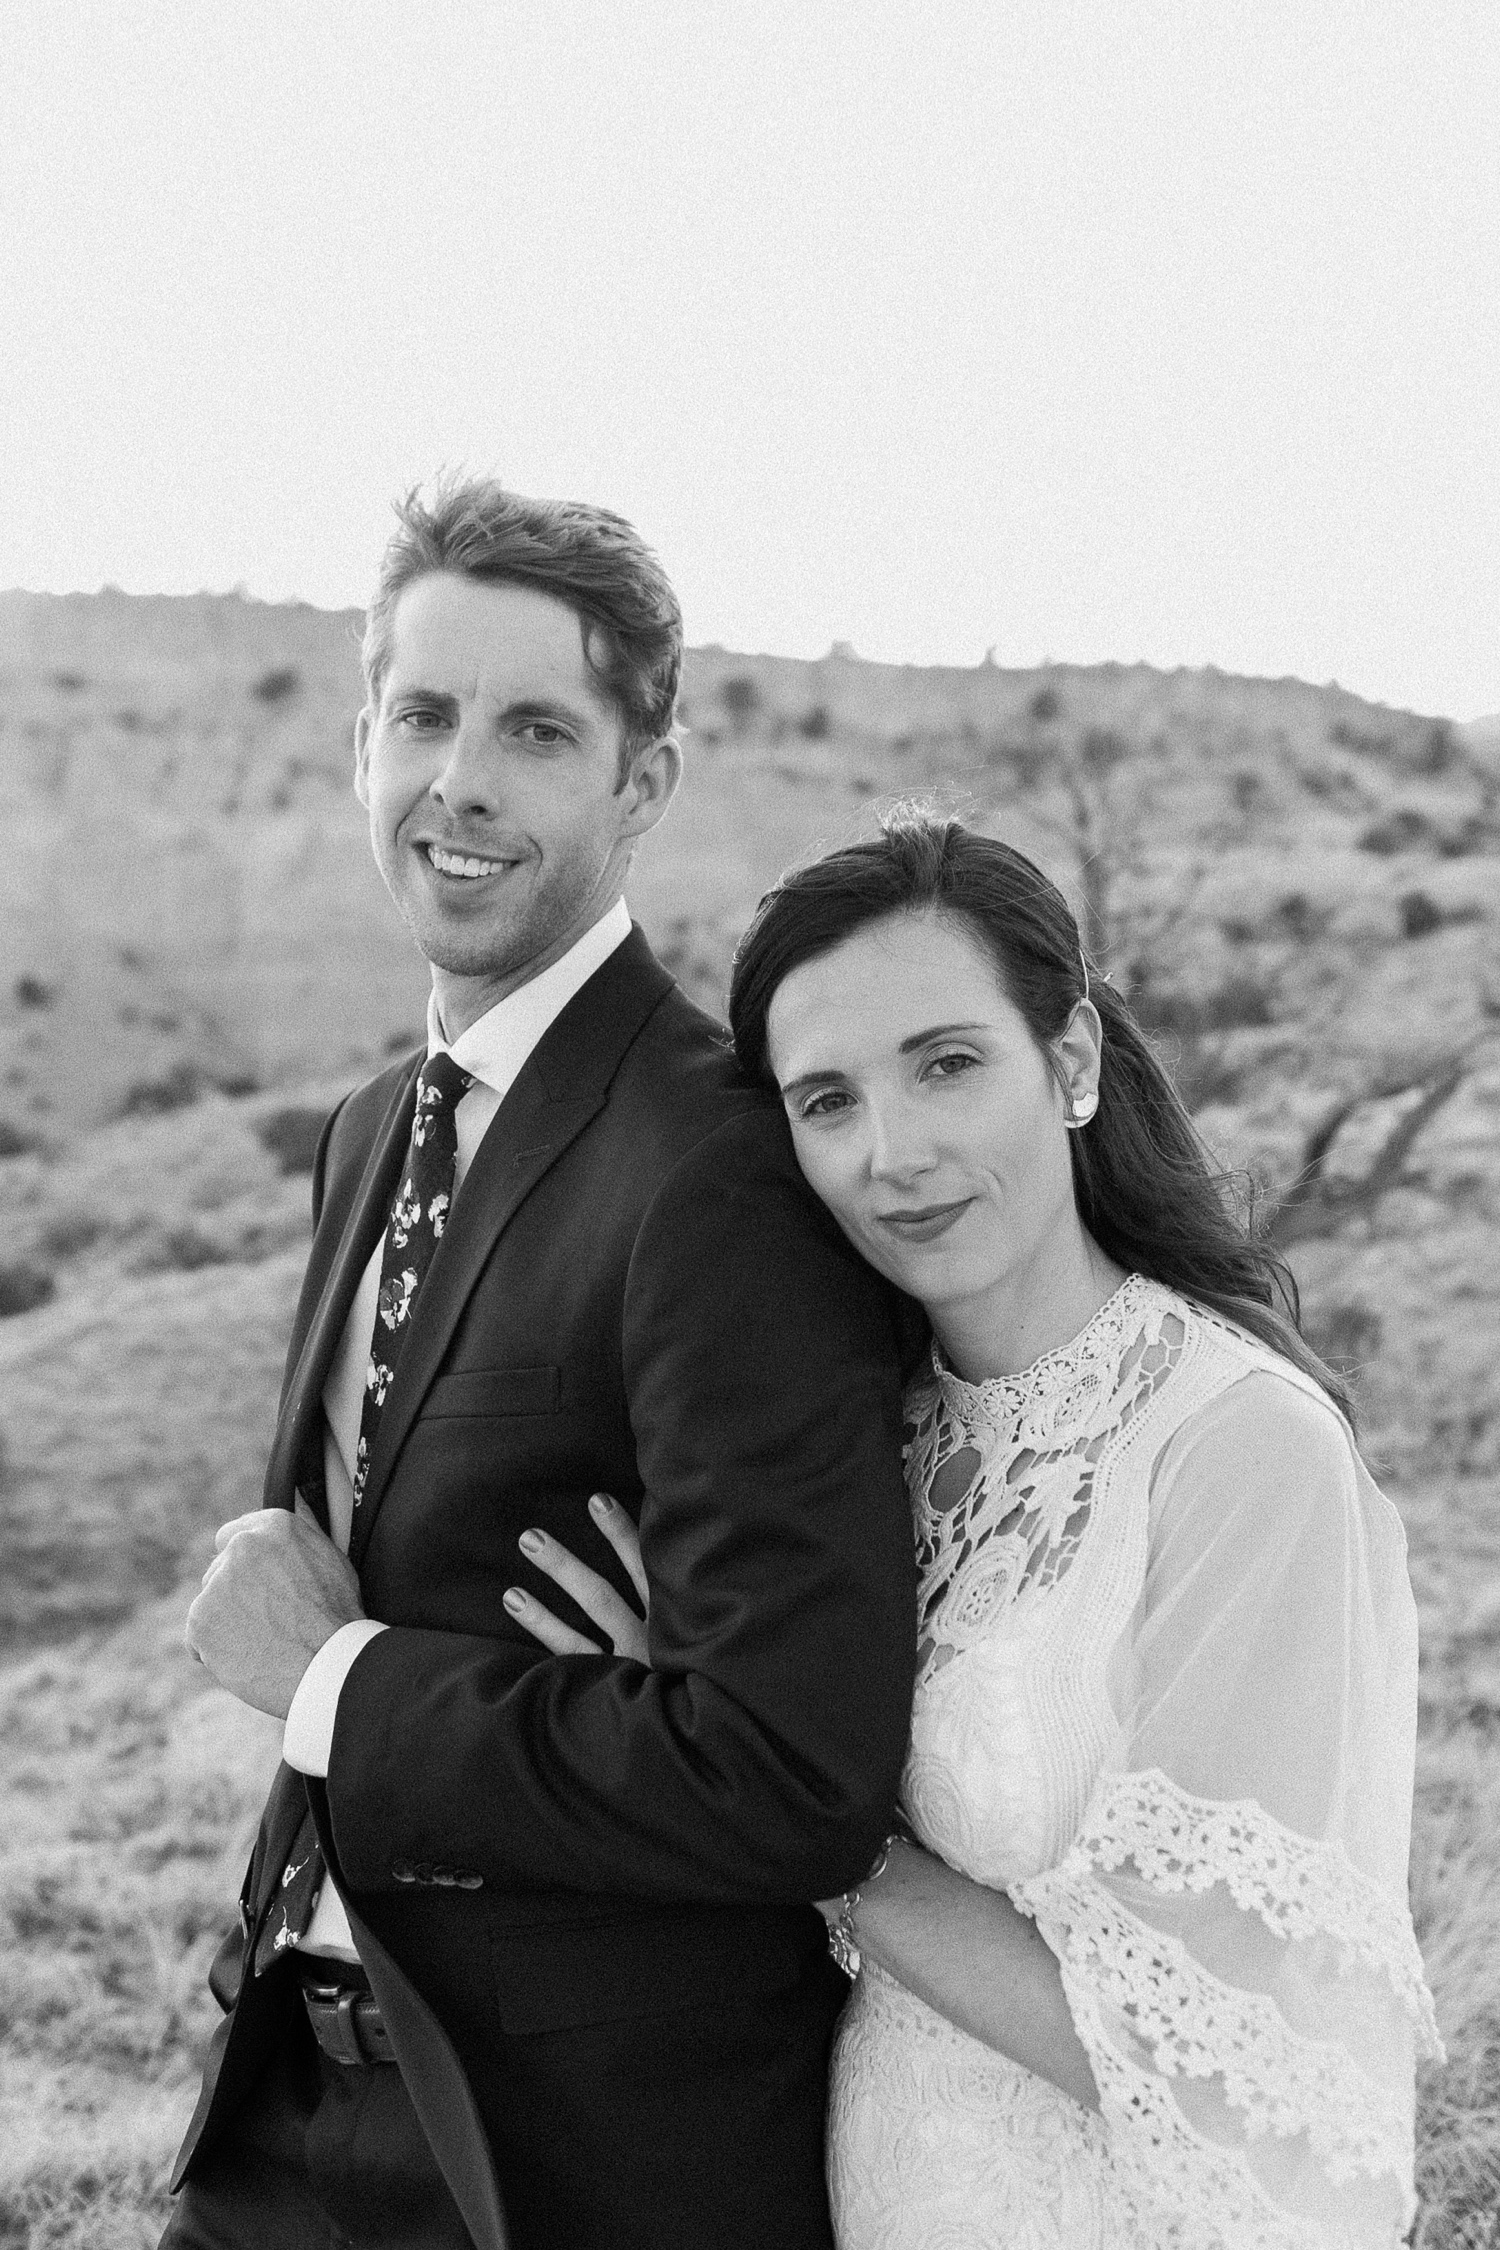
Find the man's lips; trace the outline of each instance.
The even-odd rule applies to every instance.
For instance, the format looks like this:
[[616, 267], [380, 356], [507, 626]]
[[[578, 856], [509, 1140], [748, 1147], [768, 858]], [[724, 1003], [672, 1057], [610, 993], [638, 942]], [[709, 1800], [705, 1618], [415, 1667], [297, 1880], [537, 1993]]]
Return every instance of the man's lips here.
[[516, 864], [512, 858], [443, 845], [431, 840], [420, 840], [416, 847], [440, 875], [461, 880], [475, 881]]

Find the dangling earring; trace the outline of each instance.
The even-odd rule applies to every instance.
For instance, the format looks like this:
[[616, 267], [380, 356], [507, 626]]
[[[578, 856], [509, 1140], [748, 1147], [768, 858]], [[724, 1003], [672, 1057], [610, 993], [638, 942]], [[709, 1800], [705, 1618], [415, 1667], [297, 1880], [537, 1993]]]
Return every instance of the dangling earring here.
[[1070, 1097], [1065, 1129], [1076, 1130], [1088, 1123], [1098, 1109], [1098, 1091], [1089, 1091], [1076, 1098]]

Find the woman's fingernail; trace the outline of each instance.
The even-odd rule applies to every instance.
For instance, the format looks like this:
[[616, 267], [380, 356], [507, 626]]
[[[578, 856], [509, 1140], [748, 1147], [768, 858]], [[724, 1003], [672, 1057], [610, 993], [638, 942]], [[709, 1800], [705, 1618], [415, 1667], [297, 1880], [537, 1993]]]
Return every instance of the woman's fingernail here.
[[520, 1589], [508, 1588], [502, 1597], [504, 1606], [513, 1613], [520, 1613], [525, 1609], [526, 1597]]
[[538, 1554], [542, 1549], [544, 1543], [542, 1534], [534, 1529], [529, 1529], [519, 1536], [518, 1544], [522, 1551], [530, 1555]]
[[597, 1516], [608, 1516], [613, 1504], [609, 1496], [602, 1494], [594, 1494], [589, 1501], [590, 1511]]

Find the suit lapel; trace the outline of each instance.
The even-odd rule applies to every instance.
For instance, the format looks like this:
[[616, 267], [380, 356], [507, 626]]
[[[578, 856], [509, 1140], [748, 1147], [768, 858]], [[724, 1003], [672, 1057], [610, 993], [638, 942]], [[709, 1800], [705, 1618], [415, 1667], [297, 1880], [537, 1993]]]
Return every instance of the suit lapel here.
[[364, 1269], [383, 1234], [410, 1138], [414, 1088], [422, 1057], [418, 1054], [398, 1082], [361, 1173], [351, 1175], [352, 1193], [346, 1187], [342, 1217], [332, 1192], [320, 1217], [303, 1298], [314, 1306], [286, 1391], [265, 1479], [264, 1504], [292, 1508], [297, 1473], [314, 1419], [321, 1415], [321, 1393]]
[[635, 929], [553, 1022], [505, 1097], [474, 1158], [419, 1296], [381, 1416], [360, 1505], [355, 1512], [349, 1555], [359, 1568], [401, 1447], [440, 1366], [464, 1307], [511, 1216], [603, 1105], [619, 1062], [646, 1019], [672, 984]]

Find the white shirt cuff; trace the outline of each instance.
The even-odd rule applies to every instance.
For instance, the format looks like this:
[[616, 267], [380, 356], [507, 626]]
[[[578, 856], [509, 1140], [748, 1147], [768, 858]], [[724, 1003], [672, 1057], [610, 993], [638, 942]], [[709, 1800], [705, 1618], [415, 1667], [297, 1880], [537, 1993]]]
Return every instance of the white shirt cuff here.
[[309, 1776], [327, 1778], [339, 1695], [349, 1672], [364, 1647], [387, 1626], [373, 1619], [359, 1619], [344, 1625], [329, 1638], [308, 1665], [295, 1692], [285, 1722], [282, 1753], [287, 1764]]

